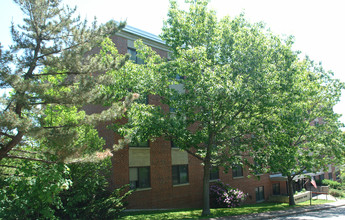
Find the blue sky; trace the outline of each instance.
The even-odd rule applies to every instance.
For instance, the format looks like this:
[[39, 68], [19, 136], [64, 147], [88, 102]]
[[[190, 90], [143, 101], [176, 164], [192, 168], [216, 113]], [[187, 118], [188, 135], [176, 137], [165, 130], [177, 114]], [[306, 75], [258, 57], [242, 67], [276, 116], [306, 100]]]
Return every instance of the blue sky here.
[[[218, 18], [227, 15], [233, 17], [244, 11], [246, 18], [253, 22], [264, 21], [272, 31], [278, 34], [295, 36], [295, 45], [294, 49], [301, 51], [303, 55], [307, 55], [312, 59], [318, 62], [321, 61], [326, 70], [332, 70], [337, 78], [345, 82], [345, 12], [345, 1], [341, 0], [227, 0], [211, 0], [210, 7], [217, 11]], [[101, 23], [105, 22], [111, 19], [120, 20], [127, 20], [128, 25], [132, 26], [157, 35], [159, 34], [168, 10], [169, 4], [169, 0], [65, 0], [64, 3], [73, 6], [78, 5], [78, 14], [91, 20], [96, 16]], [[15, 4], [10, 0], [0, 0], [0, 41], [5, 48], [11, 43], [9, 29], [11, 21], [18, 23], [22, 20], [21, 12]], [[342, 120], [345, 124], [345, 93], [340, 103], [334, 108], [336, 112], [343, 114]], [[184, 0], [178, 0], [179, 4], [183, 6]]]

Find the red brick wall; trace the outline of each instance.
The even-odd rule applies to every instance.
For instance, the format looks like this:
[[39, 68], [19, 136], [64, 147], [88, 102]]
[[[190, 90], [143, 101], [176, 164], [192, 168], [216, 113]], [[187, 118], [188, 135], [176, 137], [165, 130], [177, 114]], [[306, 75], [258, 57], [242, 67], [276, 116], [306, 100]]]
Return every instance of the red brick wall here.
[[119, 54], [126, 54], [127, 52], [127, 39], [122, 37], [117, 36], [113, 36], [112, 38], [111, 36], [111, 40], [115, 43], [116, 48], [118, 49]]

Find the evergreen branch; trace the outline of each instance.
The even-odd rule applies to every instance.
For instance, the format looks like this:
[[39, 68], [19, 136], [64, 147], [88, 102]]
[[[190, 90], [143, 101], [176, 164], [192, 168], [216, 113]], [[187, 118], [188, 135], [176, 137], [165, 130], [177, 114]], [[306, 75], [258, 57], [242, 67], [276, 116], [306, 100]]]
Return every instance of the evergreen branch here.
[[3, 135], [12, 139], [16, 137], [14, 135], [10, 135], [6, 133], [2, 132], [0, 132], [0, 135]]
[[28, 151], [16, 149], [13, 149], [13, 151], [22, 152], [22, 153], [37, 154], [47, 154], [54, 155], [52, 153], [44, 151], [40, 152], [32, 151]]
[[60, 126], [51, 126], [43, 127], [41, 128], [48, 129], [52, 129], [61, 128], [72, 127], [69, 125], [62, 125]]
[[32, 161], [36, 161], [45, 163], [50, 164], [55, 164], [58, 162], [44, 160], [42, 159], [31, 158], [27, 157], [17, 156], [11, 155], [7, 155], [7, 158], [19, 159]]
[[91, 41], [89, 40], [82, 42], [62, 49], [53, 51], [45, 54], [43, 54], [37, 57], [39, 59], [41, 59], [47, 56], [60, 53], [66, 50], [69, 50], [79, 46], [83, 44], [85, 44]]
[[32, 152], [23, 150], [13, 149], [11, 150], [14, 151], [25, 153], [34, 154], [40, 154], [37, 152]]
[[3, 112], [7, 111], [10, 107], [13, 101], [13, 99], [12, 99], [4, 110]]
[[34, 74], [31, 76], [36, 77], [44, 76], [57, 75], [65, 75], [63, 74], [69, 75], [73, 75], [88, 74], [85, 72], [86, 73], [80, 72], [60, 72], [62, 73], [56, 72], [52, 72], [50, 73]]

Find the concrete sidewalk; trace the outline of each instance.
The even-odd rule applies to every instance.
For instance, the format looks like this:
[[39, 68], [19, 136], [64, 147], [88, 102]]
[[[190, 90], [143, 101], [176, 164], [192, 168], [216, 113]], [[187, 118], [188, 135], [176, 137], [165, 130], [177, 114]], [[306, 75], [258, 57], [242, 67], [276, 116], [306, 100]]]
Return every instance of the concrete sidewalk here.
[[277, 217], [293, 215], [302, 213], [307, 212], [309, 212], [321, 210], [328, 209], [341, 206], [345, 206], [345, 200], [338, 200], [338, 201], [330, 203], [328, 203], [320, 205], [315, 205], [302, 207], [298, 207], [285, 210], [276, 211], [260, 213], [247, 215], [243, 215], [224, 217], [214, 218], [210, 218], [210, 220], [221, 220], [242, 219], [250, 219], [254, 220], [275, 218]]

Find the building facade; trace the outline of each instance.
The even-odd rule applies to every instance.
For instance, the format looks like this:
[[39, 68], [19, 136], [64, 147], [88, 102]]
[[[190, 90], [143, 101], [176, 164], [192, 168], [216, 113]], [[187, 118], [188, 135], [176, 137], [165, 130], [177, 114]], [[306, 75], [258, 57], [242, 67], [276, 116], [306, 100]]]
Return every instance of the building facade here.
[[[155, 142], [133, 143], [116, 152], [112, 158], [112, 167], [111, 188], [117, 188], [129, 183], [135, 191], [128, 199], [129, 204], [128, 208], [142, 209], [165, 208], [202, 208], [203, 167], [200, 160], [175, 147], [173, 143], [162, 138], [156, 138]], [[274, 195], [287, 194], [286, 178], [276, 175], [265, 174], [259, 175], [260, 178], [253, 177], [249, 178], [250, 174], [248, 170], [244, 167], [236, 166], [226, 174], [222, 168], [213, 169], [211, 175], [211, 182], [219, 179], [233, 187], [238, 188], [248, 194], [247, 203], [256, 203], [268, 200], [269, 196]], [[134, 44], [135, 39], [142, 39], [145, 44], [149, 46], [162, 57], [168, 57], [169, 48], [165, 45], [163, 41], [156, 36], [132, 27], [127, 27], [116, 35], [112, 39], [121, 54], [129, 53], [134, 62], [141, 64], [142, 62], [136, 55]], [[106, 146], [112, 147], [121, 137], [111, 131], [106, 129], [107, 123], [99, 125], [99, 131], [101, 135], [106, 141]], [[148, 95], [148, 104], [157, 105], [161, 105], [165, 111], [169, 111], [169, 107], [161, 104], [159, 97], [152, 95]], [[85, 110], [89, 113], [101, 111], [102, 107], [90, 107]], [[334, 169], [329, 171], [322, 178], [329, 178], [329, 174], [334, 179]]]

